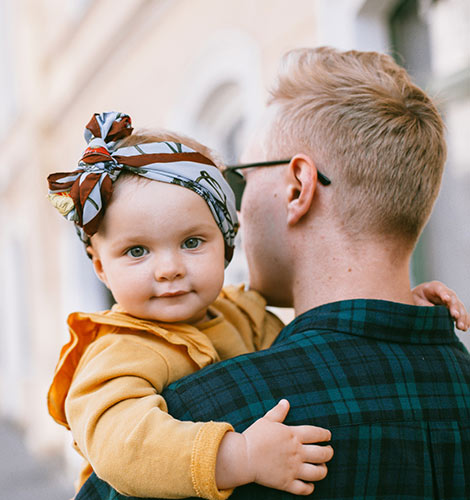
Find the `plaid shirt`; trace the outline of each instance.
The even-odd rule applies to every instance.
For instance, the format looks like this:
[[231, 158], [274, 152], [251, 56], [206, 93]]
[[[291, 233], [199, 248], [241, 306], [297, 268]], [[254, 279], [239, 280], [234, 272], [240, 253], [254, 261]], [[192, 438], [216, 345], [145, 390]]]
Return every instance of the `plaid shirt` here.
[[[291, 407], [286, 424], [313, 424], [331, 429], [335, 455], [330, 464], [327, 478], [317, 483], [312, 497], [320, 499], [470, 499], [470, 355], [454, 334], [452, 322], [445, 307], [418, 307], [375, 300], [360, 299], [327, 304], [304, 313], [287, 326], [270, 349], [224, 361], [174, 383], [164, 393], [171, 414], [183, 420], [223, 420], [231, 422], [238, 431], [242, 431], [283, 398], [288, 398]], [[80, 491], [77, 500], [98, 500], [125, 499], [93, 475]], [[290, 494], [251, 484], [236, 489], [231, 499], [279, 499], [296, 498]]]

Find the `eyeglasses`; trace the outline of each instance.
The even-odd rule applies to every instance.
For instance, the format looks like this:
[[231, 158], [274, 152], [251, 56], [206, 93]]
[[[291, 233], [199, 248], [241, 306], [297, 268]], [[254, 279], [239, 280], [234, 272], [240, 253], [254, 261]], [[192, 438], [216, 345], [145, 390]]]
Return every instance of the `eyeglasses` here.
[[[263, 167], [275, 166], [290, 163], [291, 159], [287, 159], [285, 160], [278, 160], [246, 164], [227, 166], [222, 173], [224, 177], [234, 192], [236, 201], [236, 209], [240, 211], [242, 197], [246, 184], [246, 179], [238, 171], [246, 168]], [[331, 180], [319, 171], [317, 169], [318, 179], [321, 184], [325, 186], [331, 184]]]

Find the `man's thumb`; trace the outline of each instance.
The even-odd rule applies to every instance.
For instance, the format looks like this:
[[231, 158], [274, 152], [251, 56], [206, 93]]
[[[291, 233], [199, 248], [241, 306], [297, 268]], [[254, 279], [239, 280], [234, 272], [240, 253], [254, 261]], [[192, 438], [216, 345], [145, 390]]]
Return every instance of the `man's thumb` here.
[[285, 419], [288, 413], [290, 408], [290, 403], [285, 399], [281, 399], [279, 403], [265, 414], [264, 417], [273, 422], [277, 422], [282, 423]]

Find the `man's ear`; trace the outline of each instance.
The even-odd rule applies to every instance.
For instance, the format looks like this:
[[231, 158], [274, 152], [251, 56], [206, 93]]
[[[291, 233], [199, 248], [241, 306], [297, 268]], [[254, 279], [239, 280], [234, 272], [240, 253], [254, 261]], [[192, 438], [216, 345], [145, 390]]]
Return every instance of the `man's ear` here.
[[107, 280], [106, 275], [103, 268], [102, 262], [97, 251], [89, 244], [86, 248], [87, 254], [91, 257], [93, 266], [95, 273], [100, 280], [109, 288]]
[[308, 155], [298, 154], [293, 157], [288, 167], [287, 192], [287, 219], [288, 225], [294, 225], [304, 217], [308, 212], [312, 204], [316, 189], [317, 183], [317, 170], [313, 161]]

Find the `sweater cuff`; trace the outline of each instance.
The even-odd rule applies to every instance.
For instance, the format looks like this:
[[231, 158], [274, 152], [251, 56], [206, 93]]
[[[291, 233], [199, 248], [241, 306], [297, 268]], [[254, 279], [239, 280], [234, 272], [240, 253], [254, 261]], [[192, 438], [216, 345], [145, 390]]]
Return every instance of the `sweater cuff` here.
[[191, 459], [191, 475], [194, 488], [198, 496], [210, 500], [224, 500], [232, 494], [234, 488], [221, 490], [217, 488], [215, 476], [216, 461], [220, 443], [226, 432], [233, 431], [233, 427], [229, 423], [209, 422], [201, 426], [196, 436], [193, 447]]

